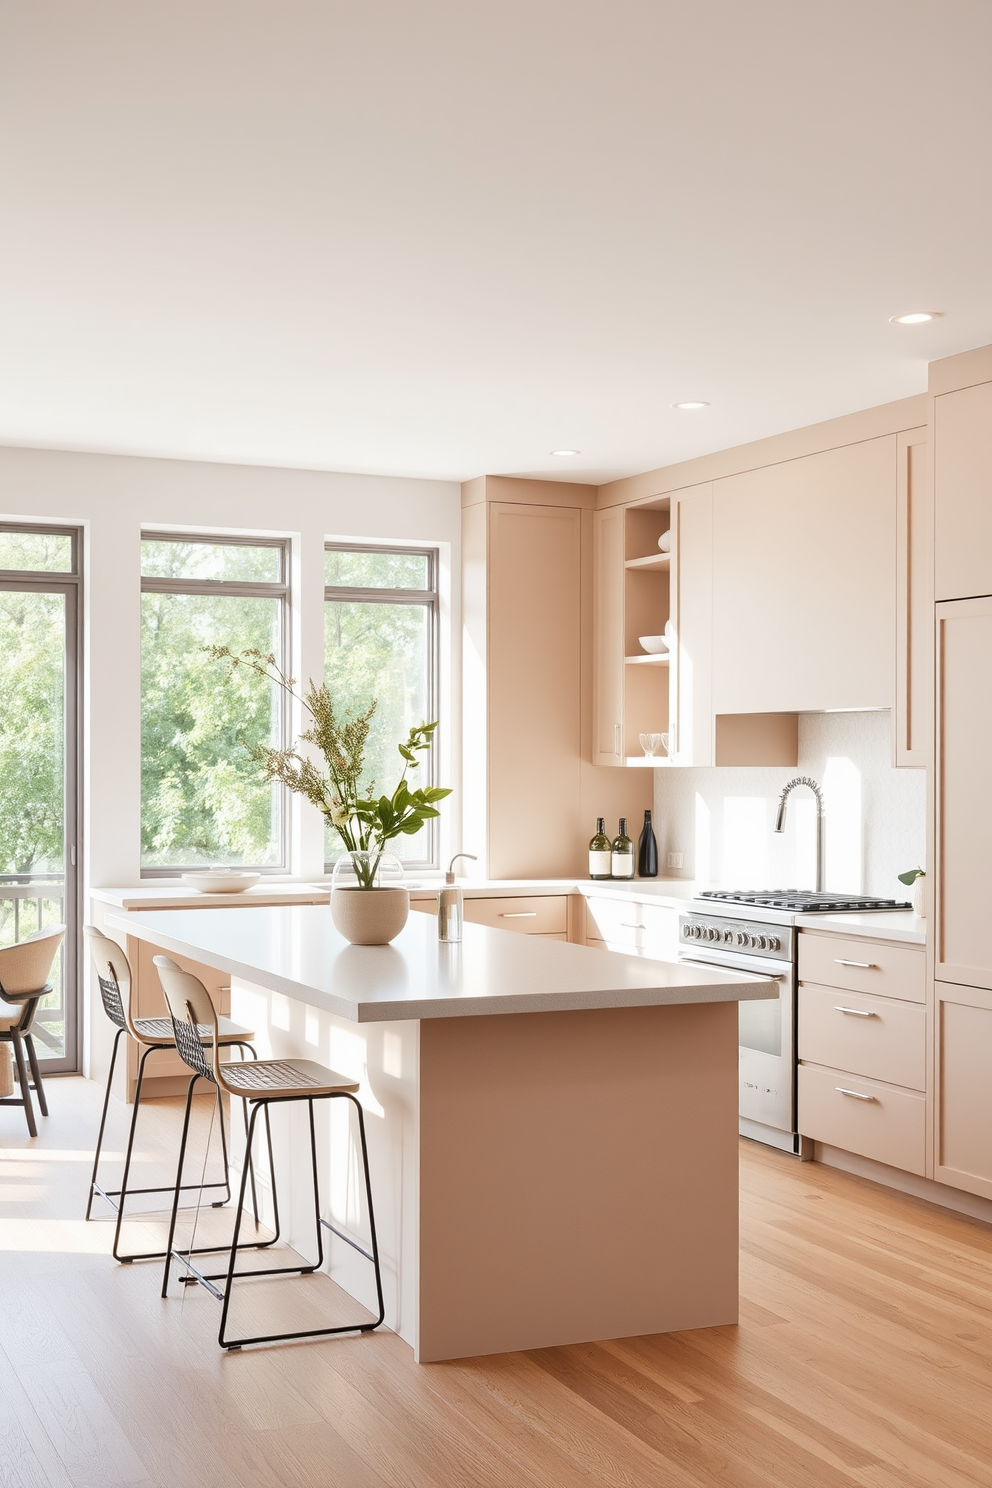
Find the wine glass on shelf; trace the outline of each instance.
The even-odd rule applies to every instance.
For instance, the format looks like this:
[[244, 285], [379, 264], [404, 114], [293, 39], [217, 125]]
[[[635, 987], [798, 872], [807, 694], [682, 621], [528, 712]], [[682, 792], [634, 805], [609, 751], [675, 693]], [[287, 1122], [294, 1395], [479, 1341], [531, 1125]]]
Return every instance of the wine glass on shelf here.
[[663, 748], [667, 747], [667, 737], [661, 733], [639, 733], [639, 741], [646, 758], [654, 758]]

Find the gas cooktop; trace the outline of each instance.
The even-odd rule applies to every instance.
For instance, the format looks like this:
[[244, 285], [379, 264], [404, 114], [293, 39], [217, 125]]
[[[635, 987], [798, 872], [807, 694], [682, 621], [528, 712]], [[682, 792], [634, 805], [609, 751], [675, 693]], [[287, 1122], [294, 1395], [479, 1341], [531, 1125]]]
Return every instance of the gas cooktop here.
[[908, 902], [867, 896], [791, 889], [761, 891], [715, 890], [699, 892], [697, 899], [743, 905], [759, 908], [792, 911], [804, 913], [897, 910], [912, 908]]

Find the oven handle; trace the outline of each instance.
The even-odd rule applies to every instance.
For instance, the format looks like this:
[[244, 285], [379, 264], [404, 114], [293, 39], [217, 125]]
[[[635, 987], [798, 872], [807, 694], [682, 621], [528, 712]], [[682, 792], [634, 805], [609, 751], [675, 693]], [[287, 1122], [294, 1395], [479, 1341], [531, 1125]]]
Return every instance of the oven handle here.
[[[678, 958], [681, 963], [700, 965], [713, 969], [742, 974], [748, 979], [786, 981], [790, 979], [790, 972], [779, 969], [766, 971], [755, 970], [754, 957], [746, 963], [739, 961], [718, 961], [700, 957], [682, 955]], [[777, 967], [781, 968], [781, 963], [777, 963]]]

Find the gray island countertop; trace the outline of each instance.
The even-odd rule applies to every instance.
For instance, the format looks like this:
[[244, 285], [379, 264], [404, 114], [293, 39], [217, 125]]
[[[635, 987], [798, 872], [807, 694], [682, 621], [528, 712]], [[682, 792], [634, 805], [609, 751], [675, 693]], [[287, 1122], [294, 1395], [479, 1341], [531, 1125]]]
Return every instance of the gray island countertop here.
[[711, 1003], [778, 997], [775, 981], [709, 968], [603, 952], [577, 945], [466, 923], [461, 944], [439, 944], [434, 917], [413, 913], [403, 931], [389, 947], [350, 946], [335, 930], [327, 906], [245, 907], [107, 914], [106, 923], [114, 931], [145, 940], [168, 953], [191, 958], [243, 980], [358, 1023], [514, 1013]]

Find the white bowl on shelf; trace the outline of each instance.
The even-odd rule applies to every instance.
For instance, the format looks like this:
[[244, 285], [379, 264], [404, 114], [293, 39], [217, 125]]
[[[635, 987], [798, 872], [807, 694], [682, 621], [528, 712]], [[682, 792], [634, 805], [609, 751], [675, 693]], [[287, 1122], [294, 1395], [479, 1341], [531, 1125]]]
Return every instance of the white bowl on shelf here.
[[642, 636], [638, 638], [640, 644], [643, 650], [649, 654], [659, 654], [665, 652], [668, 648], [668, 639], [663, 635], [654, 635], [652, 636]]
[[671, 533], [669, 529], [658, 538], [658, 547], [661, 552], [665, 553], [669, 553], [671, 549]]
[[201, 893], [225, 893], [230, 894], [242, 892], [250, 888], [260, 880], [261, 876], [258, 872], [241, 872], [229, 870], [203, 870], [183, 874], [182, 879], [185, 884]]

